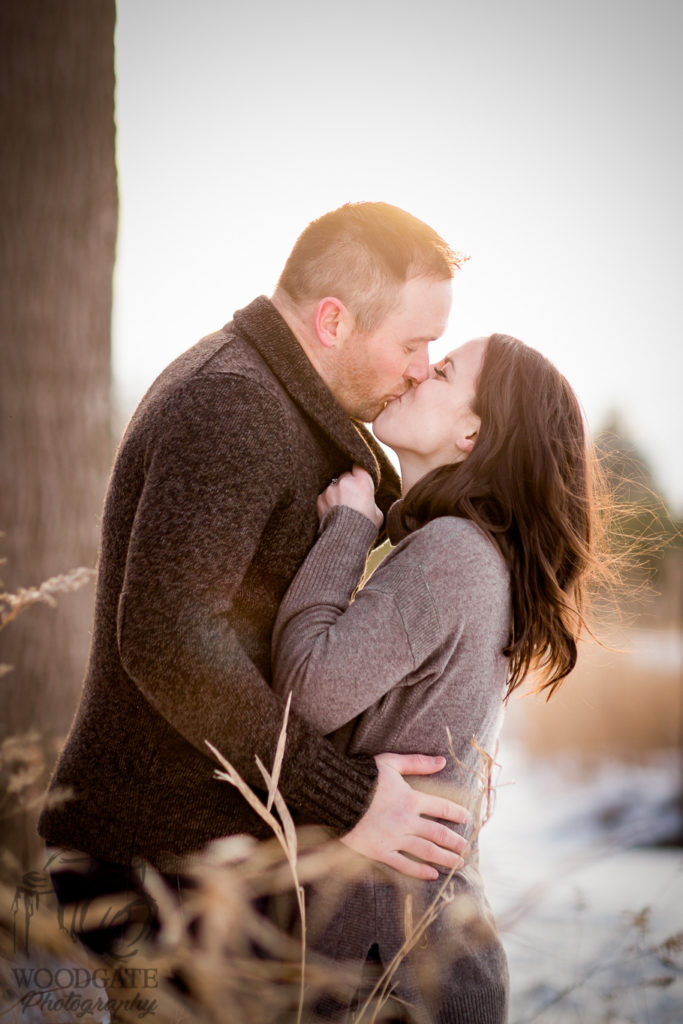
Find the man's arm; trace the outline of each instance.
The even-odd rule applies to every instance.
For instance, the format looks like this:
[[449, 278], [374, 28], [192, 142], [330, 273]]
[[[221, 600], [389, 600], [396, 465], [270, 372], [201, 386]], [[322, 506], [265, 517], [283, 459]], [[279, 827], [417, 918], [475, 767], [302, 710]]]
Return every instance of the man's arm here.
[[[245, 380], [225, 375], [192, 381], [180, 399], [181, 404], [159, 424], [148, 445], [146, 478], [132, 530], [118, 615], [119, 652], [125, 669], [150, 702], [180, 734], [207, 757], [207, 779], [211, 773], [205, 742], [207, 738], [229, 759], [252, 787], [264, 786], [255, 764], [255, 755], [271, 766], [282, 723], [283, 704], [261, 675], [233, 628], [234, 602], [268, 522], [289, 499], [292, 474], [279, 413], [269, 394]], [[314, 728], [295, 714], [290, 717], [286, 753], [280, 784], [285, 800], [311, 818], [342, 832], [354, 826], [367, 807], [378, 773], [372, 758], [343, 758]]]

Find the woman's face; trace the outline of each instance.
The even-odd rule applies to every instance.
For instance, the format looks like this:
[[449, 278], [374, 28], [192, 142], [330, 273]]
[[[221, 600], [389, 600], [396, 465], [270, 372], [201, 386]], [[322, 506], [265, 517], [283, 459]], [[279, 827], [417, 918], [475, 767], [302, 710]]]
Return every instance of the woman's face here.
[[476, 385], [486, 349], [487, 338], [477, 338], [452, 351], [443, 359], [431, 367], [428, 379], [399, 398], [387, 404], [374, 421], [373, 430], [378, 439], [395, 450], [399, 456], [408, 457], [414, 466], [417, 461], [421, 471], [426, 472], [441, 465], [462, 461], [472, 449], [479, 426], [479, 419], [471, 408], [475, 398]]

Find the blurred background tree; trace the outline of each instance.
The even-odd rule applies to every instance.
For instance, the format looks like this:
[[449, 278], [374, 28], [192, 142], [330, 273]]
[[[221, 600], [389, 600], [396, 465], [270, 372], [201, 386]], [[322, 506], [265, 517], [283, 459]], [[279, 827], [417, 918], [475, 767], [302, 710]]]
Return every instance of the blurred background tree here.
[[673, 515], [660, 493], [649, 463], [630, 432], [624, 415], [614, 411], [594, 438], [608, 490], [614, 496], [616, 507], [610, 526], [610, 544], [615, 552], [625, 554], [621, 581], [612, 592], [599, 594], [594, 606], [594, 634], [609, 645], [605, 648], [587, 640], [580, 644], [578, 665], [549, 704], [539, 700], [513, 701], [510, 706], [512, 726], [529, 756], [545, 759], [568, 755], [580, 770], [593, 770], [595, 765], [612, 761], [645, 763], [668, 751], [680, 750], [677, 815], [662, 809], [662, 816], [672, 823], [656, 839], [680, 844], [683, 839], [683, 677], [681, 673], [683, 644], [683, 523]]
[[611, 526], [610, 542], [615, 551], [625, 553], [624, 584], [617, 595], [621, 613], [638, 628], [680, 628], [683, 624], [683, 522], [674, 517], [660, 493], [649, 462], [631, 435], [624, 416], [616, 410], [610, 413], [595, 439], [595, 443], [610, 494], [614, 497], [616, 509]]
[[[3, 590], [14, 591], [79, 565], [93, 566], [96, 558], [98, 520], [112, 454], [110, 376], [110, 329], [118, 205], [115, 159], [114, 90], [114, 0], [4, 0], [0, 7], [0, 110], [2, 166], [0, 201], [0, 516]], [[93, 591], [92, 584], [78, 593], [61, 596], [56, 609], [37, 605], [3, 630], [1, 661], [13, 669], [2, 676], [1, 739], [34, 730], [43, 737], [43, 751], [28, 743], [24, 753], [27, 776], [39, 774], [41, 752], [52, 762], [59, 739], [67, 732], [80, 689], [87, 653]], [[24, 865], [38, 849], [30, 817], [2, 814], [3, 842]], [[5, 748], [4, 772], [16, 772], [17, 747]]]

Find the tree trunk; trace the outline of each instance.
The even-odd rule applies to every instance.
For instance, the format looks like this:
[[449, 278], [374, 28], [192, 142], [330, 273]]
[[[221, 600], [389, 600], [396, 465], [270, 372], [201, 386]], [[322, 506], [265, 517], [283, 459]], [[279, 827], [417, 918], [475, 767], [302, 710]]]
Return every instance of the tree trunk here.
[[[0, 134], [2, 183], [0, 197], [0, 517], [3, 590], [36, 584], [78, 565], [94, 566], [102, 500], [112, 453], [110, 390], [110, 326], [117, 215], [114, 109], [114, 0], [2, 0], [0, 7]], [[0, 661], [13, 667], [1, 680], [0, 738], [35, 730], [42, 735], [49, 762], [68, 727], [77, 702], [86, 659], [93, 598], [92, 583], [79, 593], [60, 595], [56, 609], [41, 604], [27, 610], [2, 631]], [[38, 849], [26, 816], [11, 816], [6, 795], [2, 812], [5, 842], [25, 865]], [[21, 756], [5, 747], [4, 782], [18, 768]], [[27, 741], [23, 748], [29, 767], [36, 752]]]

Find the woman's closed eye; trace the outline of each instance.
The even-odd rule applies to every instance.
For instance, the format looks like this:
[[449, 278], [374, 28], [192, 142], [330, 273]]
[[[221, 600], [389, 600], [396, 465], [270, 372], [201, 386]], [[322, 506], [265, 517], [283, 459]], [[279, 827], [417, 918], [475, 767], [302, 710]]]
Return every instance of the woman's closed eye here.
[[443, 379], [447, 379], [447, 375], [445, 366], [439, 367], [435, 365], [433, 368], [434, 372], [439, 378]]

